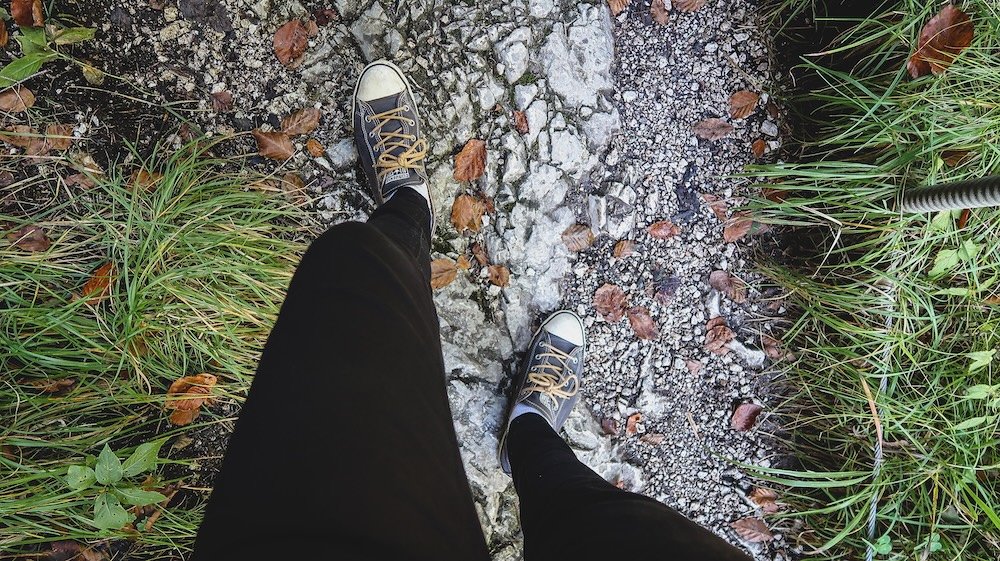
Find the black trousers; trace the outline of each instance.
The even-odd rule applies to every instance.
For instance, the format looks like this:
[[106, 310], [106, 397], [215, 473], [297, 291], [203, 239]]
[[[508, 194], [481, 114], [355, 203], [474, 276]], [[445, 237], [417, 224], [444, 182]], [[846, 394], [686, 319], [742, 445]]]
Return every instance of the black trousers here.
[[[333, 227], [310, 246], [291, 282], [286, 299], [262, 355], [257, 373], [229, 446], [195, 546], [194, 560], [301, 559], [487, 560], [489, 556], [461, 461], [447, 397], [437, 317], [429, 284], [429, 214], [420, 196], [405, 188], [375, 212], [368, 223], [346, 223]], [[577, 460], [573, 452], [540, 416], [529, 414], [514, 420], [508, 440], [527, 560], [649, 558], [685, 560], [745, 560], [744, 554], [660, 502], [616, 488]]]

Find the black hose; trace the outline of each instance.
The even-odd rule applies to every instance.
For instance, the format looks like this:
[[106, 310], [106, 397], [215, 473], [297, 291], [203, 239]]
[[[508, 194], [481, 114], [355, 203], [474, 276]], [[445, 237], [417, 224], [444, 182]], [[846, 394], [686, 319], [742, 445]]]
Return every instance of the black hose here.
[[902, 197], [900, 207], [903, 212], [910, 212], [917, 213], [948, 210], [955, 210], [993, 206], [1000, 206], [1000, 176], [989, 176], [984, 178], [947, 183], [905, 191]]

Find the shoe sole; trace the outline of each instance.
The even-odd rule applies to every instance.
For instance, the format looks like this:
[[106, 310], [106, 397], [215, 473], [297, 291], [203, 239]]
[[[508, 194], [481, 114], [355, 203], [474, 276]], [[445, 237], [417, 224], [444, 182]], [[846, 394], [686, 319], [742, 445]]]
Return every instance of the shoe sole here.
[[[413, 101], [413, 110], [416, 115], [418, 123], [423, 135], [424, 124], [419, 107], [413, 94], [413, 90], [411, 82], [409, 78], [398, 66], [391, 62], [386, 60], [380, 60], [368, 64], [362, 71], [356, 83], [352, 96], [352, 123], [354, 118], [353, 113], [356, 109], [357, 105], [357, 94], [359, 90], [362, 76], [371, 68], [377, 66], [387, 66], [399, 75], [402, 79], [405, 85], [407, 93]], [[435, 212], [434, 203], [432, 197], [428, 196], [433, 225]], [[380, 187], [372, 190], [378, 192], [378, 198], [381, 199]], [[428, 180], [427, 184], [428, 194], [430, 195], [430, 185]]]

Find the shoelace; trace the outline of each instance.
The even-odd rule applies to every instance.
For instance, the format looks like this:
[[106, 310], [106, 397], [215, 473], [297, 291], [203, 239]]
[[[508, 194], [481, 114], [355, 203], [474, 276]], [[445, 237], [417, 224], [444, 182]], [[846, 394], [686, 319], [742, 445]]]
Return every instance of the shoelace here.
[[[416, 136], [403, 133], [402, 124], [397, 131], [384, 131], [385, 126], [392, 121], [399, 121], [416, 127], [416, 121], [403, 115], [402, 111], [409, 111], [409, 107], [405, 105], [365, 117], [366, 121], [377, 123], [370, 134], [379, 136], [379, 141], [373, 146], [373, 150], [379, 154], [375, 165], [378, 170], [378, 179], [380, 183], [391, 172], [398, 169], [409, 169], [420, 170], [422, 161], [427, 154], [427, 146], [424, 139], [417, 140]], [[392, 152], [397, 149], [403, 150], [397, 155]]]
[[[576, 358], [571, 356], [548, 343], [542, 342], [541, 345], [549, 351], [536, 354], [535, 359], [543, 361], [533, 366], [526, 378], [530, 385], [525, 387], [525, 391], [543, 393], [555, 398], [567, 399], [575, 395], [579, 389], [579, 380], [569, 367], [568, 362], [576, 362]], [[571, 389], [563, 389], [566, 385], [572, 383]], [[544, 359], [554, 359], [556, 363], [550, 363]]]

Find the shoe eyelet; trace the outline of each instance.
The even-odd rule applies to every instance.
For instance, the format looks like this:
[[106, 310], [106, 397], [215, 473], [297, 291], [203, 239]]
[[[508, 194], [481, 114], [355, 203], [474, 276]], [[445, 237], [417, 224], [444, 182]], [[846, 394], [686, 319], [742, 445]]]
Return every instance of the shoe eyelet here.
[[410, 108], [408, 104], [404, 104], [403, 108], [403, 111], [410, 111]]

